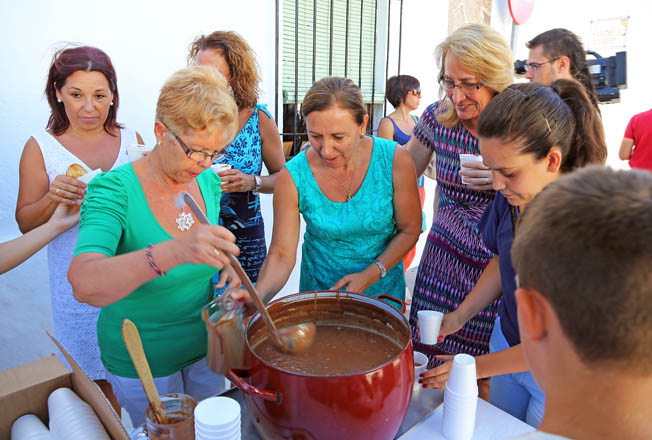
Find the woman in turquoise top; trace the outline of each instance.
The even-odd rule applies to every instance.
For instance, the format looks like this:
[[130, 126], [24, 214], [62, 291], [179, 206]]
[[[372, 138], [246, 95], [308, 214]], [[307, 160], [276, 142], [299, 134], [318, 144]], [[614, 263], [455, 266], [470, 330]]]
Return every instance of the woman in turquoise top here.
[[[224, 78], [213, 68], [196, 66], [176, 72], [162, 88], [158, 101], [154, 130], [158, 144], [148, 156], [96, 177], [89, 185], [85, 202], [82, 207], [79, 238], [68, 276], [76, 299], [102, 308], [97, 323], [101, 359], [120, 405], [128, 411], [135, 425], [143, 423], [147, 400], [121, 336], [123, 319], [130, 319], [139, 330], [145, 352], [159, 393], [180, 392], [202, 399], [220, 391], [224, 388], [224, 378], [211, 372], [205, 362], [207, 346], [205, 329], [200, 317], [201, 309], [212, 299], [211, 275], [229, 264], [222, 250], [238, 254], [235, 238], [225, 227], [200, 224], [188, 209], [176, 207], [175, 198], [182, 191], [190, 193], [202, 207], [211, 223], [216, 224], [219, 216], [220, 177], [208, 168], [234, 136], [237, 128], [237, 109]], [[229, 267], [221, 271], [220, 284], [240, 282]]]
[[368, 117], [359, 88], [349, 79], [331, 77], [315, 82], [305, 97], [302, 108], [311, 147], [292, 159], [280, 173], [274, 196], [274, 230], [269, 253], [261, 269], [257, 287], [263, 297], [268, 300], [284, 286], [294, 266], [299, 238], [301, 212], [306, 223], [301, 268], [300, 289], [304, 291], [329, 289], [363, 293], [375, 296], [381, 293], [404, 299], [405, 287], [401, 259], [416, 242], [420, 231], [421, 220], [415, 170], [409, 154], [394, 142], [365, 135]]

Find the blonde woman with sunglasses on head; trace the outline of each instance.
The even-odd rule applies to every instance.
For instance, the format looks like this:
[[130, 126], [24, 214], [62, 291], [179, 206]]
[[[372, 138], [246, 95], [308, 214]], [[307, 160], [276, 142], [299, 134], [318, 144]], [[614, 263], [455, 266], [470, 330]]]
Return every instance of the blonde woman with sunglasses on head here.
[[493, 255], [483, 244], [477, 226], [483, 211], [493, 198], [490, 173], [481, 162], [476, 162], [478, 168], [470, 171], [461, 171], [459, 153], [480, 155], [476, 131], [478, 119], [495, 95], [513, 82], [513, 65], [511, 51], [506, 41], [498, 32], [485, 25], [468, 25], [457, 30], [438, 46], [436, 53], [439, 68], [441, 99], [426, 109], [415, 128], [407, 147], [414, 160], [418, 176], [423, 173], [434, 156], [436, 173], [438, 204], [420, 262], [413, 293], [410, 321], [415, 349], [428, 355], [432, 367], [437, 362], [434, 356], [441, 353], [478, 355], [486, 353], [497, 309], [497, 303], [493, 303], [479, 313], [458, 332], [436, 346], [422, 344], [418, 337], [417, 312], [421, 310], [436, 310], [446, 313], [452, 311], [464, 300]]

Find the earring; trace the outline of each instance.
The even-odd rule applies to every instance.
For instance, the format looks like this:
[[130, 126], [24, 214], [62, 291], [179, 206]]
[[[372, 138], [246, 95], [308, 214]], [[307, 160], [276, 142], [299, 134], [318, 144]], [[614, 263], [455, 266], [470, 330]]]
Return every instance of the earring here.
[[57, 102], [60, 103], [62, 102], [62, 100], [58, 98], [57, 97]]
[[110, 106], [113, 106], [114, 104], [114, 103], [112, 100], [110, 103]]

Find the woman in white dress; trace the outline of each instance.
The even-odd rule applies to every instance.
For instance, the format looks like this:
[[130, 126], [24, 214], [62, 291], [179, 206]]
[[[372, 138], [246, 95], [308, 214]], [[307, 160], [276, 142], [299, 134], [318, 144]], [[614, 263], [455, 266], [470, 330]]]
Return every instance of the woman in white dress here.
[[[29, 138], [25, 145], [20, 162], [20, 183], [16, 209], [16, 219], [21, 230], [25, 233], [47, 222], [59, 204], [68, 204], [78, 208], [85, 200], [86, 184], [66, 175], [68, 168], [75, 163], [88, 171], [99, 169], [106, 172], [127, 162], [126, 150], [128, 145], [142, 143], [142, 138], [135, 131], [125, 128], [116, 121], [119, 99], [115, 72], [110, 59], [103, 51], [93, 47], [82, 46], [64, 49], [54, 55], [49, 71], [45, 92], [51, 111], [46, 130]], [[101, 361], [97, 342], [96, 323], [99, 309], [75, 301], [67, 276], [79, 230], [78, 225], [59, 236], [48, 245], [48, 262], [54, 330], [55, 335], [88, 375], [95, 380], [117, 410], [119, 410], [110, 386], [105, 380], [105, 371]]]

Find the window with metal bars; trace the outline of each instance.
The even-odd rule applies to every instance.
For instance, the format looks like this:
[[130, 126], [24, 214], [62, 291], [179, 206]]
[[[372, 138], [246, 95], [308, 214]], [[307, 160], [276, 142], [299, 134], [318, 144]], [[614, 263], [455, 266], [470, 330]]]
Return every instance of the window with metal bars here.
[[283, 31], [282, 36], [282, 76], [281, 81], [283, 105], [283, 129], [282, 138], [286, 157], [295, 155], [306, 140], [305, 125], [300, 113], [300, 104], [312, 84], [319, 79], [329, 76], [338, 76], [350, 78], [359, 85], [370, 114], [369, 133], [372, 133], [374, 110], [382, 109], [384, 101], [384, 90], [377, 90], [378, 76], [384, 73], [376, 70], [377, 50], [376, 30], [378, 22], [377, 0], [284, 0], [282, 8]]

